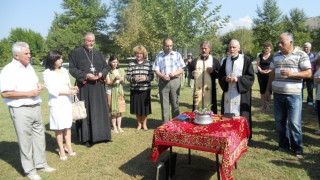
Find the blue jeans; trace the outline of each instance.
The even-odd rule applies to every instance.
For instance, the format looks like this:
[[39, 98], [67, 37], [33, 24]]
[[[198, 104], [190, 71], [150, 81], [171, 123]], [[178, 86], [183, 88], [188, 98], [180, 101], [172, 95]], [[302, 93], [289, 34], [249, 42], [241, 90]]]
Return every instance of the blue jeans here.
[[302, 132], [301, 121], [302, 103], [302, 99], [301, 95], [289, 95], [274, 93], [274, 114], [277, 130], [279, 133], [279, 147], [286, 149], [290, 148], [297, 153], [303, 153], [302, 142]]

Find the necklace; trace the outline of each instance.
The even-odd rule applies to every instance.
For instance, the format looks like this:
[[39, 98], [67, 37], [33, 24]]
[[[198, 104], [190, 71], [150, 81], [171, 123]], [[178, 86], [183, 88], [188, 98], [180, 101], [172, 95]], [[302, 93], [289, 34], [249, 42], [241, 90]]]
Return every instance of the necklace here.
[[94, 66], [93, 65], [93, 49], [92, 52], [92, 62], [90, 59], [86, 51], [84, 50], [86, 49], [83, 49], [87, 58], [91, 65], [90, 70], [90, 72], [91, 70], [94, 75], [96, 74], [94, 72], [96, 71]]

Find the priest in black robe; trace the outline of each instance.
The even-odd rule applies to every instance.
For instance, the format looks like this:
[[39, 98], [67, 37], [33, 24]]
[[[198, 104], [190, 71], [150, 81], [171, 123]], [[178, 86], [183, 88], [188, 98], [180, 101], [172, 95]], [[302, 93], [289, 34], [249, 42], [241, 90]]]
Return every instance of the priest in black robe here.
[[238, 40], [231, 40], [229, 45], [229, 49], [231, 54], [223, 63], [220, 69], [219, 74], [219, 83], [223, 91], [221, 106], [221, 114], [229, 113], [233, 113], [237, 116], [244, 116], [247, 120], [248, 124], [250, 128], [250, 140], [252, 136], [252, 121], [251, 116], [252, 94], [252, 86], [254, 82], [254, 72], [250, 58], [242, 54], [239, 54], [240, 48], [240, 44]]
[[191, 62], [189, 66], [189, 70], [192, 74], [192, 78], [195, 79], [194, 84], [193, 107], [193, 111], [200, 108], [204, 108], [209, 105], [212, 105], [210, 110], [217, 114], [217, 107], [216, 84], [216, 80], [218, 77], [218, 73], [220, 68], [220, 64], [218, 60], [211, 55], [210, 54], [211, 46], [208, 41], [204, 41], [200, 43], [201, 55], [193, 60]]
[[87, 118], [80, 120], [76, 121], [76, 129], [79, 142], [85, 143], [89, 147], [91, 147], [93, 143], [98, 142], [104, 141], [106, 142], [111, 141], [111, 133], [108, 108], [107, 99], [104, 80], [108, 72], [108, 70], [106, 62], [100, 51], [93, 49], [95, 41], [95, 36], [93, 33], [87, 32], [83, 38], [84, 42], [84, 46], [76, 48], [72, 53], [70, 57], [69, 68], [70, 73], [76, 80], [76, 85], [78, 86], [79, 90], [78, 98], [85, 101], [85, 105], [87, 112]]

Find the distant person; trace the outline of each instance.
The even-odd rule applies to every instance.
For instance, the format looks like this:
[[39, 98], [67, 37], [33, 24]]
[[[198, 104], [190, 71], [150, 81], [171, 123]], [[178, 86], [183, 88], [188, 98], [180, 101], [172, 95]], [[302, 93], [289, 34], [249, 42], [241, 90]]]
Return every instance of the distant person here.
[[244, 116], [247, 120], [248, 124], [250, 128], [250, 135], [249, 139], [253, 138], [252, 137], [252, 117], [251, 113], [252, 99], [252, 86], [254, 82], [254, 72], [250, 58], [243, 54], [239, 54], [240, 48], [240, 44], [238, 40], [234, 39], [230, 41], [229, 46], [230, 55], [223, 63], [220, 69], [219, 74], [219, 83], [223, 91], [221, 107], [221, 114], [229, 113], [233, 113], [237, 116]]
[[229, 47], [227, 46], [225, 50], [225, 56], [221, 59], [220, 63], [221, 67], [224, 61], [225, 60], [226, 60], [229, 55], [230, 57]]
[[270, 110], [269, 104], [269, 100], [265, 98], [265, 91], [268, 83], [269, 75], [269, 74], [271, 71], [269, 68], [270, 64], [272, 60], [273, 56], [271, 53], [273, 46], [270, 42], [266, 42], [264, 46], [264, 52], [260, 54], [257, 60], [257, 64], [256, 64], [258, 71], [257, 76], [260, 89], [261, 101], [261, 109], [264, 110]]
[[184, 72], [185, 65], [183, 60], [179, 52], [172, 51], [173, 45], [173, 40], [170, 38], [166, 38], [163, 42], [164, 51], [158, 54], [154, 63], [153, 69], [159, 78], [159, 87], [160, 99], [162, 115], [162, 122], [164, 123], [170, 120], [170, 103], [171, 105], [171, 111], [172, 117], [176, 117], [180, 114], [179, 107], [180, 83], [181, 85], [179, 76]]
[[189, 66], [189, 70], [192, 74], [195, 80], [195, 88], [196, 88], [194, 96], [193, 110], [201, 108], [203, 109], [209, 105], [211, 105], [211, 109], [216, 115], [217, 111], [217, 107], [216, 86], [216, 80], [219, 74], [220, 65], [219, 61], [210, 54], [211, 48], [211, 44], [207, 41], [202, 41], [200, 44], [200, 52], [201, 52], [200, 56], [193, 60]]
[[302, 97], [301, 93], [302, 83], [302, 79], [311, 77], [312, 75], [310, 61], [308, 55], [304, 52], [293, 47], [294, 41], [293, 34], [287, 32], [280, 35], [278, 43], [280, 51], [274, 55], [273, 59], [270, 65], [272, 72], [270, 75], [267, 88], [265, 94], [266, 98], [270, 99], [270, 95], [269, 91], [271, 87], [274, 95], [274, 116], [279, 137], [279, 150], [282, 151], [292, 149], [297, 157], [301, 158], [303, 154], [302, 139], [302, 129], [301, 125], [302, 103]]
[[139, 131], [142, 126], [145, 131], [148, 131], [147, 122], [147, 116], [152, 113], [151, 108], [151, 82], [154, 78], [154, 73], [152, 69], [152, 65], [150, 61], [146, 59], [148, 54], [148, 53], [144, 46], [137, 46], [133, 48], [133, 53], [136, 57], [136, 59], [129, 62], [126, 78], [130, 83], [130, 113], [136, 115], [137, 121], [137, 126], [136, 130]]
[[33, 68], [30, 63], [31, 57], [29, 46], [26, 42], [17, 42], [12, 45], [13, 60], [3, 68], [0, 75], [0, 83], [1, 95], [5, 104], [9, 105], [9, 110], [15, 129], [19, 145], [21, 162], [24, 172], [29, 180], [37, 180], [42, 178], [37, 174], [37, 170], [48, 172], [52, 172], [56, 170], [48, 166], [45, 153], [46, 145], [40, 104], [41, 102], [40, 94], [44, 88], [44, 86], [38, 82], [38, 78]]
[[[59, 156], [61, 160], [67, 160], [67, 157], [65, 151], [69, 153], [71, 156], [75, 156], [76, 154], [73, 150], [71, 144], [71, 128], [73, 120], [72, 117], [72, 95], [76, 95], [79, 91], [77, 86], [71, 87], [69, 75], [68, 70], [62, 67], [62, 63], [63, 61], [61, 52], [53, 50], [48, 53], [46, 60], [46, 68], [43, 74], [43, 78], [44, 84], [47, 89], [49, 93], [49, 100], [48, 104], [50, 107], [50, 129], [55, 131], [56, 138], [59, 149]], [[63, 147], [63, 140], [64, 138], [67, 146]]]
[[117, 57], [113, 56], [112, 55], [109, 59], [109, 63], [108, 63], [111, 68], [106, 78], [107, 88], [107, 94], [109, 109], [109, 111], [111, 115], [111, 120], [113, 128], [115, 133], [124, 132], [121, 127], [122, 116], [122, 112], [119, 107], [119, 103], [124, 100], [124, 91], [123, 86], [125, 82], [125, 73], [123, 69], [119, 67], [119, 62]]
[[[303, 98], [303, 94], [304, 84], [306, 84], [307, 90], [307, 104], [311, 106], [313, 106], [313, 96], [314, 80], [313, 78], [305, 78], [307, 79], [303, 79], [302, 86], [302, 100]], [[309, 57], [311, 65], [312, 63], [316, 57], [316, 54], [312, 52], [311, 53], [312, 45], [310, 42], [306, 42], [304, 45], [304, 52], [306, 52]], [[312, 70], [314, 70], [314, 67], [312, 67]]]
[[100, 142], [111, 142], [111, 131], [110, 126], [108, 105], [105, 87], [105, 78], [108, 72], [107, 65], [100, 51], [94, 49], [95, 40], [95, 36], [92, 32], [87, 32], [84, 36], [83, 41], [84, 45], [75, 49], [72, 53], [70, 57], [70, 62], [69, 69], [70, 73], [76, 80], [76, 86], [78, 86], [79, 90], [78, 98], [85, 101], [85, 105], [87, 112], [87, 117], [84, 119], [76, 121], [76, 128], [78, 140], [83, 143], [89, 148], [95, 143]]
[[189, 71], [190, 66], [192, 59], [192, 53], [188, 53], [187, 55], [187, 59], [185, 63], [186, 67], [185, 68], [185, 72], [188, 85], [188, 87], [193, 87], [191, 84], [193, 80], [192, 79], [192, 72]]

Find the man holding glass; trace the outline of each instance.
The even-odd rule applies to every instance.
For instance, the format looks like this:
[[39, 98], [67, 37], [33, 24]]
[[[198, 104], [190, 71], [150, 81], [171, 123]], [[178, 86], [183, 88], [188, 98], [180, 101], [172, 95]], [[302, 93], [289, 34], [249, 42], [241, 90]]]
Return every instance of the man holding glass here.
[[254, 82], [254, 72], [250, 58], [242, 54], [239, 54], [240, 48], [240, 44], [238, 40], [232, 39], [229, 44], [229, 50], [231, 55], [226, 58], [223, 63], [220, 69], [219, 74], [219, 83], [223, 91], [221, 106], [221, 114], [229, 113], [233, 113], [237, 116], [244, 116], [247, 120], [248, 124], [250, 128], [250, 140], [252, 136], [251, 104], [251, 100], [252, 86]]
[[278, 133], [279, 133], [279, 151], [287, 151], [290, 147], [295, 153], [296, 157], [300, 158], [303, 155], [302, 138], [301, 115], [302, 111], [302, 97], [301, 93], [302, 83], [302, 79], [309, 78], [312, 76], [311, 65], [308, 55], [304, 52], [293, 47], [293, 34], [287, 32], [280, 35], [278, 42], [278, 44], [280, 51], [274, 55], [273, 59], [270, 65], [271, 73], [265, 95], [267, 99], [270, 99], [270, 95], [269, 91], [271, 87], [274, 94], [274, 116]]

